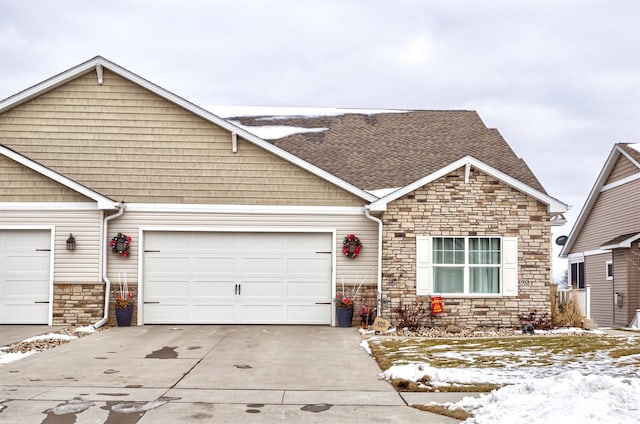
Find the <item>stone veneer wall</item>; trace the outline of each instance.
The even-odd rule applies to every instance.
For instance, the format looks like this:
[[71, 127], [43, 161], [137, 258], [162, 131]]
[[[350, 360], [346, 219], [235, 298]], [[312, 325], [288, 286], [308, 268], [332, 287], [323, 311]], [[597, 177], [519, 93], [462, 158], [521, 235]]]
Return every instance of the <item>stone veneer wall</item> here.
[[95, 323], [102, 318], [104, 309], [104, 284], [54, 284], [54, 290], [53, 321], [53, 325], [86, 325]]
[[518, 236], [518, 297], [491, 298], [443, 296], [444, 312], [435, 318], [433, 325], [455, 325], [467, 327], [517, 327], [521, 325], [517, 315], [537, 311], [537, 317], [547, 313], [550, 319], [550, 218], [546, 205], [475, 169], [471, 170], [469, 182], [465, 183], [463, 167], [389, 204], [387, 210], [383, 215], [383, 316], [397, 325], [399, 317], [391, 310], [402, 303], [411, 303], [430, 298], [416, 296], [416, 236]]

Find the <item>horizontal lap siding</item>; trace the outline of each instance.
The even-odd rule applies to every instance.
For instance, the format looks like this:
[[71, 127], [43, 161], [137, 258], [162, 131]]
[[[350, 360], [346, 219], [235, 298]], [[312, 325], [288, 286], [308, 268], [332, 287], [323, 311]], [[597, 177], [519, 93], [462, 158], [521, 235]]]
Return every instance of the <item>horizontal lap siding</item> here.
[[238, 153], [231, 152], [231, 133], [110, 72], [105, 70], [103, 86], [97, 84], [95, 72], [91, 72], [0, 115], [0, 143], [108, 197], [130, 203], [239, 204], [361, 206], [361, 199], [241, 138], [238, 139]]
[[[128, 281], [137, 282], [139, 248], [138, 231], [139, 227], [185, 227], [180, 231], [189, 231], [190, 227], [242, 227], [248, 230], [259, 227], [280, 228], [284, 231], [288, 228], [310, 228], [336, 229], [336, 250], [337, 282], [353, 283], [363, 281], [374, 284], [377, 277], [377, 225], [362, 215], [276, 215], [266, 214], [262, 215], [234, 214], [202, 214], [188, 213], [180, 214], [158, 213], [126, 212], [123, 216], [110, 222], [108, 233], [109, 237], [115, 236], [119, 231], [133, 237], [130, 256], [126, 257], [111, 255], [108, 260], [108, 273], [113, 282], [121, 272], [126, 272]], [[348, 259], [341, 254], [343, 237], [353, 232], [362, 240], [363, 248], [360, 255], [354, 259]]]
[[606, 280], [605, 269], [605, 263], [612, 259], [610, 254], [589, 256], [585, 258], [585, 283], [591, 285], [591, 319], [601, 326], [608, 326], [613, 325], [614, 316], [613, 315], [613, 299], [614, 283], [610, 280]]
[[93, 201], [61, 184], [54, 181], [14, 161], [3, 156], [0, 156], [0, 202], [93, 202]]
[[610, 184], [625, 178], [639, 173], [640, 169], [624, 156], [620, 155], [619, 159], [618, 159], [605, 184]]
[[640, 230], [640, 195], [640, 180], [636, 180], [600, 193], [597, 200], [570, 253], [599, 249], [601, 245], [618, 236]]
[[[101, 281], [99, 266], [100, 232], [100, 211], [0, 211], [0, 226], [29, 226], [40, 225], [55, 226], [55, 250], [54, 283], [90, 283], [94, 284]], [[76, 240], [76, 250], [72, 251], [66, 250], [66, 242], [71, 232]]]

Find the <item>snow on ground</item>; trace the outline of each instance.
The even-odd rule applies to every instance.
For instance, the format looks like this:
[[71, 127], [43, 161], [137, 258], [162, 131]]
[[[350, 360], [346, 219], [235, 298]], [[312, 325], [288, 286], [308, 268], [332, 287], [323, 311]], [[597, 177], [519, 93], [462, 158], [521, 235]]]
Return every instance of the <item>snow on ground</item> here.
[[623, 379], [600, 375], [584, 375], [578, 371], [567, 371], [552, 377], [530, 380], [496, 390], [477, 398], [467, 397], [454, 404], [446, 404], [451, 408], [462, 408], [475, 416], [464, 422], [482, 424], [541, 423], [558, 423], [570, 418], [570, 422], [587, 423], [612, 424], [640, 422], [640, 382], [636, 379]]
[[37, 353], [38, 352], [34, 350], [22, 353], [20, 352], [4, 352], [0, 347], [0, 364], [5, 364], [13, 362], [19, 360]]
[[51, 333], [47, 334], [36, 336], [24, 340], [21, 342], [27, 343], [42, 340], [66, 340], [68, 341], [73, 340], [78, 338], [79, 337], [62, 334], [54, 333]]
[[[451, 409], [461, 408], [474, 415], [466, 423], [484, 424], [517, 423], [549, 423], [566, 421], [569, 417], [572, 422], [608, 424], [640, 422], [640, 354], [618, 357], [610, 357], [605, 351], [585, 356], [584, 360], [570, 361], [565, 353], [555, 353], [548, 366], [535, 363], [535, 357], [542, 353], [538, 350], [503, 350], [498, 348], [459, 350], [454, 345], [444, 344], [430, 351], [431, 356], [461, 359], [470, 367], [444, 368], [431, 367], [427, 362], [416, 362], [394, 365], [382, 373], [381, 377], [389, 381], [393, 379], [403, 379], [417, 382], [427, 376], [432, 387], [441, 387], [462, 384], [490, 383], [506, 386], [479, 397], [465, 397], [461, 402], [444, 404]], [[495, 366], [488, 368], [472, 367], [476, 359], [492, 357]], [[404, 353], [415, 354], [416, 346], [408, 346]], [[583, 330], [567, 330], [552, 333], [578, 333]], [[621, 342], [626, 338], [620, 337]]]

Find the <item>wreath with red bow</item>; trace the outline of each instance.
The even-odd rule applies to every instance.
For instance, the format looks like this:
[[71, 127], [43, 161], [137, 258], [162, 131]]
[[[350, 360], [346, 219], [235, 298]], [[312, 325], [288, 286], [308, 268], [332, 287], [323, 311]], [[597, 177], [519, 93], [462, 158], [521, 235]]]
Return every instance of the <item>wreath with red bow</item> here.
[[110, 240], [110, 245], [114, 253], [125, 257], [129, 255], [129, 248], [132, 238], [123, 233], [118, 233], [118, 235]]
[[362, 245], [359, 238], [353, 234], [350, 234], [344, 238], [343, 243], [343, 249], [342, 251], [344, 255], [352, 259], [358, 256], [361, 251]]

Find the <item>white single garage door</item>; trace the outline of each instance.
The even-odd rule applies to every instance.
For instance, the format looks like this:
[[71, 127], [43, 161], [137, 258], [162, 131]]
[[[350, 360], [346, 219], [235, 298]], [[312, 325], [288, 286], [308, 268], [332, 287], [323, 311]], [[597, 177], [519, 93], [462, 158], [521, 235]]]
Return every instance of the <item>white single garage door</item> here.
[[254, 233], [196, 232], [144, 232], [144, 253], [143, 322], [147, 324], [168, 323], [172, 324], [195, 323], [330, 324], [331, 305], [332, 233]]
[[51, 232], [47, 230], [0, 230], [0, 324], [48, 324], [50, 279], [50, 242]]

